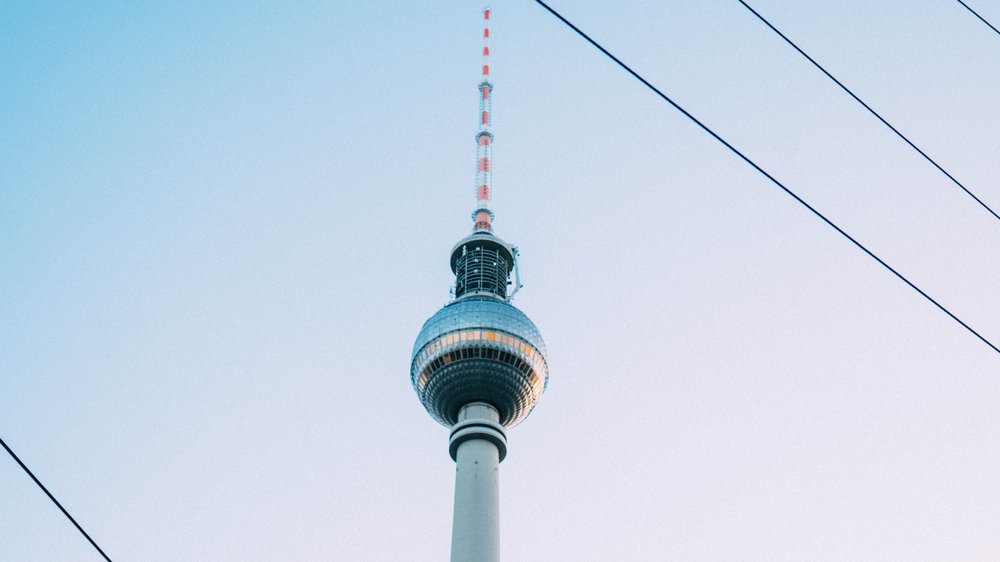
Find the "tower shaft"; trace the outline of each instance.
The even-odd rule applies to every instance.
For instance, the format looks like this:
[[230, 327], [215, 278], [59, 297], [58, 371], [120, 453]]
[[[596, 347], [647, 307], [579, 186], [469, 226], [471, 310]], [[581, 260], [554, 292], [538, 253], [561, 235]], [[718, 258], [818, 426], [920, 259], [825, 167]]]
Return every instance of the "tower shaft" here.
[[451, 562], [499, 562], [499, 465], [506, 452], [506, 436], [499, 422], [499, 414], [493, 406], [482, 402], [474, 402], [464, 406], [459, 412], [459, 422], [453, 427], [450, 448], [456, 464], [456, 477], [451, 556]]

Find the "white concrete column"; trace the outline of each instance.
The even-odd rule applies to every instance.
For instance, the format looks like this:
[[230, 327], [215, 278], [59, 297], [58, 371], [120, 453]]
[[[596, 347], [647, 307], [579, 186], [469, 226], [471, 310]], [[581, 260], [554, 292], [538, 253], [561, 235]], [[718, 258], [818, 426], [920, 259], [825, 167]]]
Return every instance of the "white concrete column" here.
[[452, 429], [449, 448], [452, 457], [456, 462], [456, 480], [451, 557], [451, 562], [499, 562], [499, 464], [506, 455], [506, 438], [503, 427], [498, 423], [499, 415], [496, 409], [487, 403], [473, 402], [464, 406], [459, 413], [458, 422]]

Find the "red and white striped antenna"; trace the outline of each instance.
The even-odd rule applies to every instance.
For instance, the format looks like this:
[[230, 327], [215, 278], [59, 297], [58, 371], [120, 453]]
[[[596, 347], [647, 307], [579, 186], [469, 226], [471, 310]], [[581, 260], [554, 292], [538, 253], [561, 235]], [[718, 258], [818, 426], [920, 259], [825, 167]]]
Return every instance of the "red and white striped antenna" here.
[[477, 144], [476, 207], [472, 214], [474, 222], [474, 232], [492, 232], [493, 213], [490, 209], [491, 189], [492, 148], [493, 136], [490, 130], [491, 120], [491, 102], [493, 85], [490, 79], [489, 57], [490, 53], [489, 44], [490, 31], [489, 27], [491, 10], [486, 6], [483, 10], [484, 28], [483, 32], [482, 69], [482, 80], [478, 87], [480, 96], [480, 130], [476, 137]]

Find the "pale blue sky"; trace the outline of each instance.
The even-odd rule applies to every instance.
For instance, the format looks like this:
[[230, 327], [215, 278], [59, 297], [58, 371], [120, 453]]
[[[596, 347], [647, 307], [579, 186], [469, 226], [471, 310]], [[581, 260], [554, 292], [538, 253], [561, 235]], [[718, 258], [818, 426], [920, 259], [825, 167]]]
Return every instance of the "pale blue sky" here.
[[[455, 2], [331, 3], [5, 3], [0, 15], [0, 434], [116, 560], [442, 560], [448, 555], [454, 465], [446, 452], [447, 432], [424, 413], [408, 382], [409, 352], [422, 322], [448, 300], [448, 250], [471, 229], [481, 3]], [[496, 231], [521, 248], [525, 287], [515, 301], [540, 327], [550, 350], [551, 384], [529, 420], [509, 432], [510, 452], [501, 469], [502, 550], [507, 560], [991, 560], [1000, 558], [1000, 358], [577, 38], [533, 2], [493, 1], [493, 43]], [[1000, 339], [1000, 225], [733, 1], [552, 2], [560, 11], [993, 341]], [[1000, 38], [952, 0], [814, 2], [758, 0], [752, 4], [992, 206], [1000, 209]], [[94, 551], [11, 461], [0, 458], [0, 561], [97, 561]], [[969, 2], [993, 23], [1000, 22], [1000, 3]]]

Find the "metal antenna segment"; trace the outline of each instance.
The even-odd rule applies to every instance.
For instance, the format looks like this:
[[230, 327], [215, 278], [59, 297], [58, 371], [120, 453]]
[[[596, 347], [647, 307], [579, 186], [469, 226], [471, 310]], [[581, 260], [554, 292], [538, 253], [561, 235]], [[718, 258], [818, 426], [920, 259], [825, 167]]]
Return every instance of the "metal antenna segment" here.
[[480, 130], [476, 137], [477, 145], [476, 206], [472, 214], [474, 222], [474, 232], [491, 232], [494, 215], [490, 209], [491, 189], [491, 168], [493, 135], [490, 130], [491, 120], [491, 101], [493, 85], [490, 79], [489, 57], [490, 53], [489, 43], [490, 31], [489, 27], [491, 10], [486, 6], [483, 10], [484, 27], [483, 31], [482, 66], [482, 78], [478, 87], [480, 96], [479, 126]]
[[77, 529], [107, 562], [112, 562], [108, 556], [49, 491], [18, 457], [6, 443], [0, 437], [0, 444], [22, 469], [48, 497], [72, 523]]
[[961, 0], [955, 0], [960, 4], [991, 29], [1000, 36], [1000, 31], [988, 21], [981, 16], [974, 10]]
[[769, 180], [791, 197], [877, 262], [938, 308], [1000, 355], [1000, 349], [897, 271], [888, 264], [779, 181], [711, 129], [633, 70], [569, 21], [541, 0], [534, 0], [541, 6], [609, 58], [682, 114]]
[[998, 220], [1000, 220], [1000, 216], [922, 150], [855, 94], [823, 67], [794, 43], [759, 13], [743, 0], [737, 0], [756, 17], [830, 79], [918, 153]]

